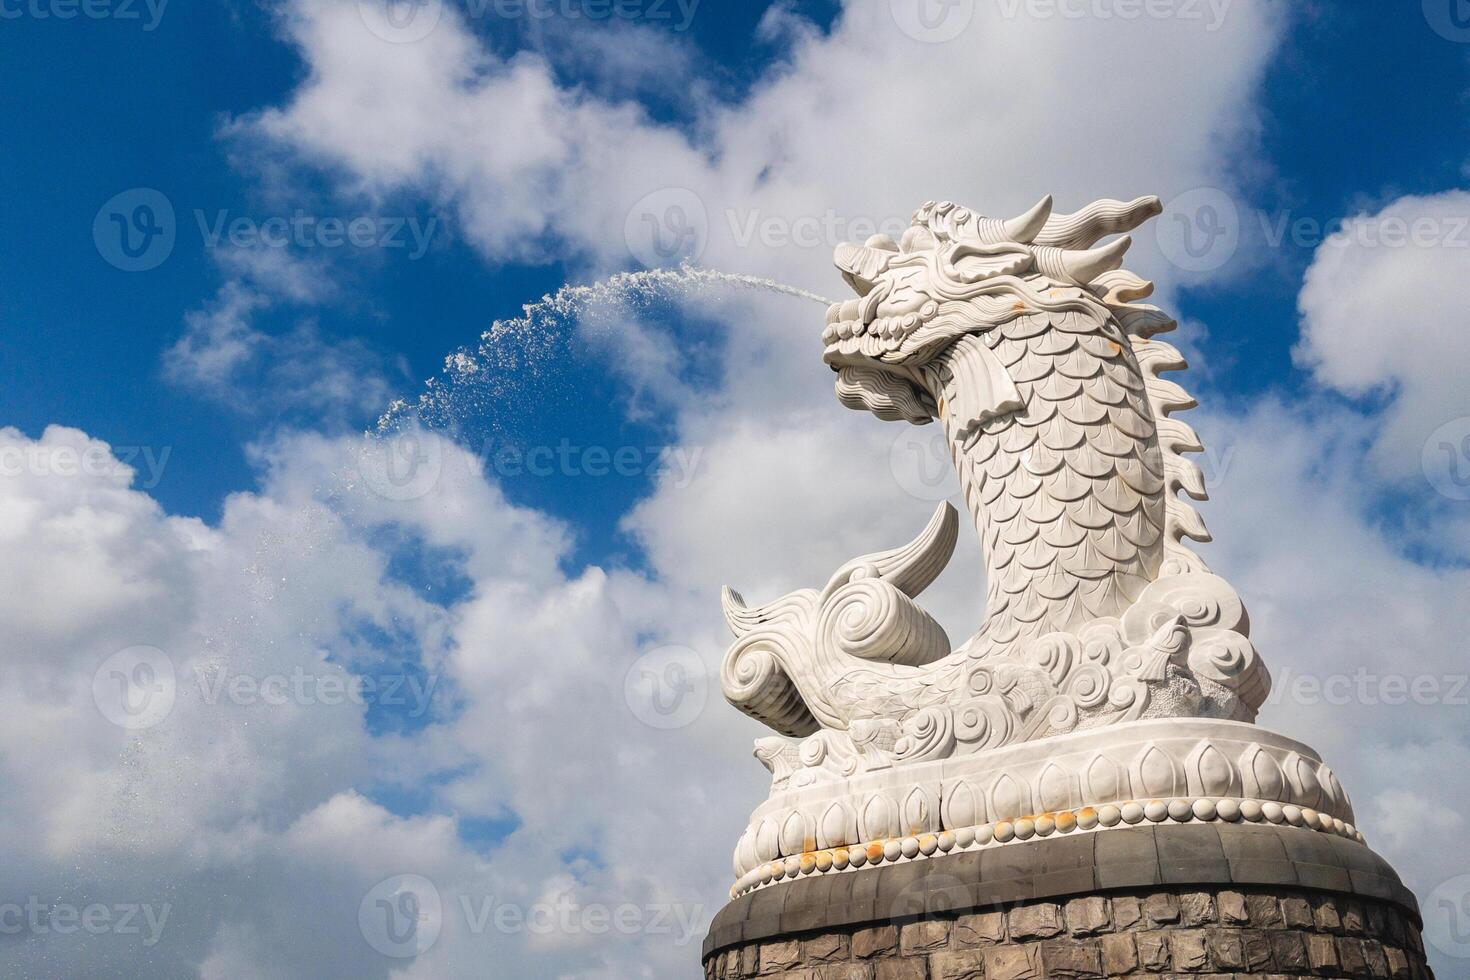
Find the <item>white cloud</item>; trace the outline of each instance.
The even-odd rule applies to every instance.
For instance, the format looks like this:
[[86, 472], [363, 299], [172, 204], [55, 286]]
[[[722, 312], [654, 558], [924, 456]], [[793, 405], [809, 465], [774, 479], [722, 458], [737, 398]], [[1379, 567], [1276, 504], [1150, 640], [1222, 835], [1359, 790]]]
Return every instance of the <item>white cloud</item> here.
[[[831, 237], [852, 237], [853, 223], [902, 220], [928, 196], [954, 198], [994, 212], [1021, 210], [1045, 192], [1056, 192], [1062, 205], [1078, 206], [1095, 198], [1175, 193], [1201, 184], [1231, 186], [1231, 162], [1219, 150], [1252, 142], [1256, 126], [1251, 100], [1281, 31], [1281, 13], [1264, 4], [1234, 4], [1218, 30], [1192, 19], [1087, 21], [1005, 14], [1000, 5], [978, 4], [974, 22], [950, 44], [926, 44], [904, 35], [885, 4], [852, 4], [843, 10], [830, 34], [801, 33], [787, 54], [738, 104], [711, 103], [687, 129], [657, 124], [633, 103], [605, 101], [578, 89], [558, 88], [552, 66], [534, 54], [502, 58], [487, 51], [461, 16], [449, 7], [435, 30], [416, 43], [389, 43], [370, 32], [353, 1], [298, 0], [285, 22], [312, 74], [285, 105], [236, 121], [235, 135], [262, 139], [337, 176], [346, 189], [382, 194], [408, 188], [457, 207], [468, 237], [492, 259], [582, 252], [601, 268], [629, 263], [624, 235], [631, 209], [649, 194], [680, 187], [694, 192], [710, 219], [705, 261], [722, 268], [780, 275], [807, 285], [828, 286]], [[838, 229], [813, 246], [751, 247], [741, 241], [752, 216], [778, 231], [813, 222]], [[657, 223], [667, 218], [655, 196], [649, 215]]]
[[[669, 783], [668, 774], [739, 765], [747, 797], [759, 792], [761, 772], [742, 751], [734, 714], [705, 710], [680, 732], [648, 726], [624, 695], [624, 678], [642, 648], [678, 640], [698, 646], [711, 662], [695, 670], [707, 698], [715, 630], [669, 636], [647, 582], [590, 568], [570, 578], [559, 569], [571, 540], [556, 522], [508, 504], [471, 457], [437, 442], [431, 479], [400, 494], [353, 439], [290, 436], [258, 448], [263, 490], [231, 496], [217, 527], [171, 517], [128, 483], [130, 475], [100, 444], [71, 429], [51, 428], [38, 440], [0, 432], [0, 458], [32, 461], [0, 482], [10, 549], [3, 609], [12, 639], [1, 685], [5, 853], [16, 894], [75, 904], [145, 902], [170, 912], [157, 945], [113, 934], [92, 945], [40, 934], [7, 949], [8, 970], [41, 967], [80, 977], [126, 970], [145, 976], [383, 976], [400, 964], [375, 954], [358, 925], [359, 902], [380, 880], [409, 872], [433, 882], [445, 903], [444, 935], [413, 964], [414, 976], [472, 975], [492, 961], [505, 971], [540, 975], [550, 963], [579, 976], [677, 972], [691, 961], [728, 872], [695, 825], [733, 839], [743, 819], [700, 780]], [[340, 696], [353, 675], [392, 676], [404, 657], [438, 680], [425, 728], [373, 737], [366, 726], [371, 707]], [[474, 585], [458, 603], [442, 607], [396, 580], [391, 526], [409, 533], [457, 564]], [[116, 651], [152, 646], [175, 673], [166, 717], [135, 732], [108, 691], [116, 680], [135, 700], [165, 676], [100, 673]], [[617, 946], [582, 928], [585, 908], [614, 909], [630, 902], [648, 922]], [[528, 916], [575, 915], [576, 930], [494, 926], [482, 914], [505, 904]], [[509, 814], [522, 821], [506, 840], [480, 852], [459, 823]], [[362, 794], [397, 792], [395, 785], [426, 796], [423, 816], [396, 816]], [[72, 456], [95, 461], [85, 471], [57, 465]]]
[[1301, 294], [1302, 338], [1297, 355], [1320, 382], [1351, 396], [1377, 396], [1388, 402], [1383, 425], [1374, 443], [1374, 458], [1384, 474], [1399, 480], [1419, 473], [1425, 441], [1443, 424], [1470, 416], [1470, 390], [1464, 382], [1464, 365], [1470, 362], [1470, 333], [1462, 327], [1470, 297], [1470, 192], [1452, 191], [1437, 195], [1399, 198], [1375, 213], [1349, 217], [1338, 234], [1318, 248]]
[[213, 253], [226, 279], [210, 302], [185, 314], [185, 332], [164, 352], [163, 365], [166, 379], [249, 416], [273, 418], [289, 410], [306, 409], [328, 425], [352, 420], [383, 405], [391, 390], [390, 378], [401, 380], [405, 371], [359, 340], [326, 337], [312, 319], [302, 317], [286, 332], [270, 332], [258, 323], [263, 317], [288, 310], [297, 313], [336, 298], [338, 291], [325, 264], [278, 247], [228, 248]]

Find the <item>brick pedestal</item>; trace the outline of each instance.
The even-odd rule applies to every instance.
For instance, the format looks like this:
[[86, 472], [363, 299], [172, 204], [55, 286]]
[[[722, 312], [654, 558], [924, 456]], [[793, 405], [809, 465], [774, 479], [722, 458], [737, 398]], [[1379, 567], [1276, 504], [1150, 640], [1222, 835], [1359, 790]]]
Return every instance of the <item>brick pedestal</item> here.
[[1029, 980], [1033, 978], [1191, 977], [1234, 978], [1428, 978], [1417, 906], [1387, 864], [1362, 845], [1292, 828], [1226, 826], [1146, 828], [1048, 840], [773, 885], [732, 902], [716, 919], [705, 945], [705, 975], [712, 980], [770, 977], [815, 980]]

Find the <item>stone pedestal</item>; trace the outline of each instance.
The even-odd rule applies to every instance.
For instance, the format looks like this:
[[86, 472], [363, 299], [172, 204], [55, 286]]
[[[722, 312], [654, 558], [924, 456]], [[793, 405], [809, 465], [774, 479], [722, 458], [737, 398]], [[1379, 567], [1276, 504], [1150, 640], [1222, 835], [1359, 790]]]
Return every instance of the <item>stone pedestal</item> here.
[[822, 980], [1029, 980], [1035, 978], [1250, 977], [1427, 978], [1418, 905], [1386, 862], [1361, 843], [1293, 827], [1219, 824], [1131, 828], [1053, 838], [774, 884], [733, 900], [715, 919], [704, 947], [704, 973], [710, 978], [782, 977]]

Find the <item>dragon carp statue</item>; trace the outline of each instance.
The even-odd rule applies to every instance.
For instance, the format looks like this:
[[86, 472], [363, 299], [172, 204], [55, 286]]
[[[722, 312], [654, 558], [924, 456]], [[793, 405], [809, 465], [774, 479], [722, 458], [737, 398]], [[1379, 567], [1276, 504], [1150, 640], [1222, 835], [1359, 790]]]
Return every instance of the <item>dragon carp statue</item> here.
[[778, 733], [756, 741], [755, 755], [773, 773], [771, 796], [755, 812], [735, 852], [736, 896], [786, 880], [1066, 833], [1095, 832], [1147, 822], [1247, 821], [1297, 826], [1360, 841], [1349, 801], [1333, 772], [1309, 747], [1253, 724], [1271, 688], [1241, 598], [1187, 546], [1210, 537], [1189, 499], [1206, 499], [1205, 480], [1188, 455], [1203, 450], [1193, 429], [1175, 416], [1196, 404], [1166, 373], [1187, 367], [1177, 350], [1156, 338], [1177, 323], [1145, 300], [1153, 286], [1122, 267], [1131, 231], [1163, 211], [1157, 197], [1100, 201], [1072, 214], [1054, 214], [1050, 197], [1015, 219], [995, 219], [949, 202], [924, 204], [899, 242], [885, 235], [836, 248], [835, 263], [856, 297], [830, 306], [822, 339], [841, 404], [893, 422], [942, 425], [988, 572], [986, 618], [977, 633], [957, 646], [917, 600], [943, 570], [958, 540], [959, 514], [945, 503], [911, 544], [852, 559], [822, 584], [754, 606], [726, 588], [723, 613], [736, 639], [724, 658], [720, 682], [729, 702]]

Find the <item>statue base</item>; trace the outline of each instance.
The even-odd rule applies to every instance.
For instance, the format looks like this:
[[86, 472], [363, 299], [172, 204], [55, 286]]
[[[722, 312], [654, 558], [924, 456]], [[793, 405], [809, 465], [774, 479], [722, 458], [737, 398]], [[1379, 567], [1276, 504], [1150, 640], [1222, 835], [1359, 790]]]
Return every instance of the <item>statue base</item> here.
[[781, 882], [739, 896], [716, 916], [703, 948], [705, 976], [714, 980], [775, 976], [820, 980], [1027, 980], [1041, 978], [1177, 977], [1187, 975], [1253, 977], [1428, 978], [1417, 902], [1385, 860], [1357, 841], [1288, 825], [1214, 824], [1147, 826], [1048, 839]]

